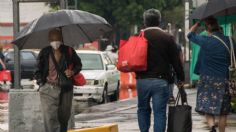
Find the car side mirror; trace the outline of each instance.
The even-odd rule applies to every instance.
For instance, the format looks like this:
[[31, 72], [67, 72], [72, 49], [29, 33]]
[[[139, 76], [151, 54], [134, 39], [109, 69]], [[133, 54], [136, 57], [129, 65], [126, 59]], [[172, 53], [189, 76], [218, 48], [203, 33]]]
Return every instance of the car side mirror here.
[[115, 65], [107, 65], [107, 70], [113, 70], [117, 67]]

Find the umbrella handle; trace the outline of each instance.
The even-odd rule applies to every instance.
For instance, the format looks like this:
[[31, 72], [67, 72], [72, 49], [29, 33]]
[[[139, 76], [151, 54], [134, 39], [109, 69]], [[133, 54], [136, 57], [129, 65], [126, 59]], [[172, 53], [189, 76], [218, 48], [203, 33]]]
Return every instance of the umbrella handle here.
[[62, 27], [59, 27], [59, 28], [61, 32], [61, 40], [63, 45], [64, 45], [63, 32]]

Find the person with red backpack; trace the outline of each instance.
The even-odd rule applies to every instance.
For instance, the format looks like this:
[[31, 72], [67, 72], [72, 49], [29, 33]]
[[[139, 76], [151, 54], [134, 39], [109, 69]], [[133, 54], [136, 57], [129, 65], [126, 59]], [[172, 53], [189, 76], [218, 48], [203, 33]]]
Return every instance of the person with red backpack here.
[[[40, 89], [39, 90], [42, 109], [44, 122], [45, 132], [66, 132], [68, 127], [68, 122], [71, 116], [71, 111], [73, 95], [73, 76], [80, 72], [82, 67], [81, 60], [76, 53], [71, 47], [64, 45], [62, 41], [62, 37], [60, 29], [52, 29], [49, 33], [49, 39], [50, 45], [41, 50], [38, 57], [37, 61], [37, 69], [35, 74], [35, 78]], [[72, 56], [69, 49], [72, 49]], [[73, 68], [69, 68], [70, 65], [73, 65]]]
[[[144, 35], [148, 42], [147, 57], [147, 69], [144, 71], [136, 72], [137, 83], [138, 103], [138, 119], [139, 127], [141, 132], [148, 132], [151, 124], [151, 113], [153, 108], [154, 118], [154, 132], [165, 132], [166, 128], [166, 109], [170, 93], [169, 88], [169, 84], [171, 76], [171, 67], [172, 65], [177, 77], [178, 86], [182, 88], [184, 79], [185, 79], [183, 66], [180, 59], [177, 46], [172, 36], [164, 31], [159, 27], [161, 20], [161, 14], [159, 10], [155, 9], [149, 9], [144, 12], [143, 17], [145, 29], [144, 30]], [[150, 105], [152, 98], [152, 109]]]

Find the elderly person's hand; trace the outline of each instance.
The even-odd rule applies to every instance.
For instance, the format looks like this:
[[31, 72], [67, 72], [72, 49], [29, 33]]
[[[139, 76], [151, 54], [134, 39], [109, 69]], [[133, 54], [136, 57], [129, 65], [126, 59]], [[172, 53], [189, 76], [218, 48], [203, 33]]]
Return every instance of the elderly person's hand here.
[[65, 71], [65, 75], [69, 78], [71, 78], [74, 74], [74, 72], [72, 70], [68, 69], [66, 70]]
[[177, 85], [178, 88], [184, 88], [184, 82], [178, 82]]
[[200, 26], [200, 22], [195, 23], [190, 29], [190, 32], [196, 32], [197, 28]]

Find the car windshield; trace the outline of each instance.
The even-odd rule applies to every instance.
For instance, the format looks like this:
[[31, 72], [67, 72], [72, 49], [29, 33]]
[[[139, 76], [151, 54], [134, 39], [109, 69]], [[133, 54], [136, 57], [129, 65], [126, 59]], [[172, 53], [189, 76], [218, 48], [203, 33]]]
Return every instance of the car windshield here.
[[81, 60], [83, 67], [82, 65], [82, 70], [101, 70], [105, 69], [103, 67], [102, 59], [100, 54], [94, 54], [84, 53], [80, 53], [78, 54], [81, 59]]

